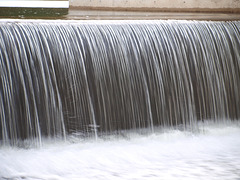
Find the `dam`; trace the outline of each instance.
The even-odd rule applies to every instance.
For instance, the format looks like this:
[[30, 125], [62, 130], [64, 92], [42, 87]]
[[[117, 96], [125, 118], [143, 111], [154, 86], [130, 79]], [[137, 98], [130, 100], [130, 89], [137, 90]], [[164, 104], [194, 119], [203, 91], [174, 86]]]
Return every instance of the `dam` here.
[[[35, 19], [40, 16], [19, 15], [1, 16], [0, 23], [0, 160], [0, 179], [7, 179], [158, 179], [214, 179], [218, 178], [239, 179], [240, 115], [240, 28], [238, 1], [224, 2], [216, 4], [212, 0], [204, 4], [188, 1], [177, 1], [171, 4], [164, 1], [125, 1], [120, 4], [115, 1], [79, 1], [71, 0], [68, 12], [56, 17], [48, 18], [41, 15], [42, 19]], [[210, 13], [209, 9], [218, 13], [218, 17]]]

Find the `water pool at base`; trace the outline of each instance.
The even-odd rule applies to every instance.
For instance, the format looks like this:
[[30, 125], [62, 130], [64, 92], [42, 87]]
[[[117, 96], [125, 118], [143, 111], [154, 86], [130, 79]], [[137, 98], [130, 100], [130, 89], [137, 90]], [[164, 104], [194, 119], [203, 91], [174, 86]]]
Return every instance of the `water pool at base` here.
[[211, 124], [203, 124], [199, 126], [199, 133], [184, 132], [177, 130], [169, 130], [165, 129], [150, 135], [141, 135], [133, 133], [123, 138], [108, 137], [108, 140], [99, 139], [98, 141], [92, 140], [85, 140], [69, 137], [66, 142], [60, 141], [44, 140], [41, 148], [30, 148], [28, 149], [4, 147], [0, 147], [0, 179], [24, 180], [61, 180], [66, 179], [70, 180], [87, 179], [105, 180], [124, 179], [154, 179], [158, 180], [181, 179], [203, 179], [214, 180], [218, 179], [229, 180], [240, 180], [240, 125], [239, 123]]

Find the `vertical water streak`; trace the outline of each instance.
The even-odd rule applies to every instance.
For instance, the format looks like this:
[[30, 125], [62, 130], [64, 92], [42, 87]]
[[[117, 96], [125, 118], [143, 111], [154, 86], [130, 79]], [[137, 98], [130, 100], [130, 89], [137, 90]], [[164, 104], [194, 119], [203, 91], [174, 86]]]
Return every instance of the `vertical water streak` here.
[[156, 126], [174, 127], [195, 130], [199, 120], [203, 121], [207, 119], [217, 121], [228, 119], [239, 119], [240, 111], [240, 96], [239, 92], [240, 84], [240, 43], [239, 22], [150, 21], [116, 22], [99, 22], [95, 21], [86, 23], [80, 22], [71, 23], [65, 22], [59, 24], [39, 22], [0, 23], [0, 119], [1, 138], [4, 143], [17, 144], [19, 139], [31, 139], [40, 145], [43, 137], [61, 137], [66, 138], [67, 134], [75, 133], [83, 137], [94, 136], [96, 140], [100, 134], [118, 133], [122, 135], [122, 130], [132, 129], [137, 131], [144, 128], [153, 133]]

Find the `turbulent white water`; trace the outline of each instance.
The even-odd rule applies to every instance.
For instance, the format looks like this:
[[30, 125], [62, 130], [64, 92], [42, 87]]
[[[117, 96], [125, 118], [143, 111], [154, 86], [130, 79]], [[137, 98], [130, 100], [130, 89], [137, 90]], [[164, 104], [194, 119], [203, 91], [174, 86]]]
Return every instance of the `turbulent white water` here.
[[44, 179], [48, 180], [52, 179], [56, 180], [69, 179], [147, 179], [214, 179], [235, 180], [240, 179], [240, 124], [239, 123], [225, 123], [220, 125], [206, 124], [201, 124], [199, 133], [194, 133], [176, 130], [162, 130], [150, 135], [142, 135], [132, 134], [122, 138], [109, 137], [108, 140], [99, 139], [98, 141], [69, 138], [68, 142], [58, 141], [52, 142], [45, 140], [41, 148], [31, 148], [27, 149], [6, 147], [0, 147], [0, 179], [12, 179], [16, 180], [21, 179], [33, 180]]

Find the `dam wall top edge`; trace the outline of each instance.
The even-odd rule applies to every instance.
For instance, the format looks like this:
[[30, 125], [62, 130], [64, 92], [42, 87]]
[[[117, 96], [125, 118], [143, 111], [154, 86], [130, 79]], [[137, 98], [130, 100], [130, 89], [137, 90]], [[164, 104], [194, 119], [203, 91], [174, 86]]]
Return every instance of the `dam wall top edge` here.
[[236, 13], [240, 13], [240, 0], [227, 0], [229, 1], [221, 0], [170, 0], [172, 1], [166, 0], [69, 0], [70, 9], [89, 10], [111, 10], [118, 11], [140, 11], [163, 12], [213, 12]]

